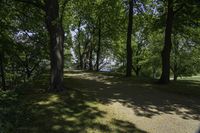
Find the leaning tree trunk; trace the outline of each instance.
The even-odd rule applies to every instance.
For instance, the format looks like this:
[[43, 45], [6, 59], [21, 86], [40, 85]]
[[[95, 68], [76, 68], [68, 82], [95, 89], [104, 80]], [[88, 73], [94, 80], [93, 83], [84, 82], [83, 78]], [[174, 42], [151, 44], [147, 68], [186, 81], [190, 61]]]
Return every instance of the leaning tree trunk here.
[[59, 5], [58, 0], [46, 0], [45, 6], [46, 16], [46, 23], [47, 29], [49, 33], [50, 39], [50, 52], [51, 70], [51, 75], [49, 91], [59, 91], [63, 90], [63, 80], [64, 56], [64, 34], [62, 23], [59, 17]]
[[126, 47], [127, 53], [126, 52], [127, 56], [126, 62], [127, 60], [126, 69], [126, 77], [130, 77], [132, 74], [132, 50], [131, 43], [132, 33], [133, 17], [133, 0], [129, 0], [129, 19], [128, 26], [127, 39], [127, 43]]
[[4, 63], [4, 53], [3, 48], [0, 54], [0, 66], [1, 70], [0, 68], [1, 74], [2, 86], [2, 90], [5, 91], [6, 90], [5, 81], [5, 76]]
[[164, 47], [161, 55], [162, 57], [162, 73], [160, 78], [159, 81], [161, 84], [165, 84], [169, 83], [170, 79], [170, 54], [172, 46], [171, 38], [173, 23], [173, 19], [174, 15], [173, 10], [173, 0], [168, 0], [168, 9], [166, 22], [165, 37]]

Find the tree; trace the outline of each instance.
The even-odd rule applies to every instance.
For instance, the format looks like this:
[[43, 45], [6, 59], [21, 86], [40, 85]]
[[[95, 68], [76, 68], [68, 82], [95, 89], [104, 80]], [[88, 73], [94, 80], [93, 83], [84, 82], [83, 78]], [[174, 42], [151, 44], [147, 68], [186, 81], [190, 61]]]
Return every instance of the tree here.
[[51, 77], [49, 90], [52, 91], [58, 91], [63, 90], [64, 86], [63, 85], [63, 78], [64, 60], [64, 31], [62, 25], [62, 21], [61, 16], [63, 16], [59, 14], [59, 5], [58, 0], [47, 0], [45, 3], [46, 22], [48, 33], [49, 31], [50, 43], [50, 51], [51, 69]]
[[47, 30], [49, 34], [50, 47], [50, 51], [51, 71], [51, 75], [50, 82], [49, 91], [59, 91], [64, 89], [63, 82], [63, 78], [64, 60], [64, 32], [62, 24], [63, 19], [63, 15], [65, 8], [66, 0], [64, 1], [64, 5], [63, 5], [60, 13], [60, 9], [59, 2], [58, 0], [46, 0], [44, 4], [40, 1], [39, 0], [35, 1], [23, 0], [16, 0], [19, 1], [30, 4], [44, 11], [45, 13], [45, 22]]
[[[165, 84], [169, 83], [170, 79], [170, 55], [172, 47], [172, 42], [171, 37], [175, 30], [181, 31], [181, 30], [186, 28], [187, 26], [192, 27], [196, 27], [197, 23], [195, 21], [197, 20], [197, 16], [199, 13], [196, 8], [198, 5], [198, 1], [195, 0], [185, 1], [168, 0], [167, 3], [167, 15], [165, 31], [164, 47], [161, 55], [162, 57], [162, 72], [161, 76], [159, 80], [159, 83]], [[179, 17], [182, 15], [184, 15], [184, 17]], [[192, 17], [191, 14], [194, 14]], [[190, 19], [190, 22], [187, 20]], [[189, 8], [190, 10], [190, 11], [188, 10]], [[191, 12], [193, 13], [190, 13]], [[178, 14], [180, 15], [177, 15]], [[187, 18], [189, 19], [186, 19]]]
[[4, 90], [5, 92], [6, 88], [5, 77], [4, 62], [4, 52], [3, 48], [1, 48], [0, 53], [0, 70], [1, 74], [2, 86], [2, 90]]
[[98, 20], [98, 24], [99, 22], [98, 27], [98, 41], [97, 50], [97, 54], [96, 57], [97, 55], [96, 64], [96, 71], [99, 71], [99, 65], [100, 61], [99, 63], [100, 58], [101, 46], [101, 19], [99, 16]]
[[167, 9], [167, 14], [166, 25], [165, 32], [164, 47], [161, 55], [162, 57], [162, 72], [161, 76], [159, 80], [160, 83], [164, 84], [169, 83], [170, 79], [170, 56], [172, 44], [171, 39], [172, 30], [173, 26], [174, 13], [173, 8], [173, 0], [168, 0], [167, 3], [168, 1], [167, 6], [168, 4]]
[[128, 24], [127, 37], [126, 52], [127, 50], [126, 61], [127, 61], [126, 64], [126, 77], [130, 77], [132, 74], [132, 50], [131, 43], [132, 37], [132, 33], [133, 17], [133, 0], [129, 0], [129, 19]]

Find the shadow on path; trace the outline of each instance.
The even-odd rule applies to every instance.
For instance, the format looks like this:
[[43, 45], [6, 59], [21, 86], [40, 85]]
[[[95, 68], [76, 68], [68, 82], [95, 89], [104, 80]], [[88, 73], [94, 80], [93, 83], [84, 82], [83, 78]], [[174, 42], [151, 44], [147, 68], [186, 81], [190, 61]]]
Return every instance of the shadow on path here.
[[134, 112], [139, 116], [144, 116], [150, 118], [156, 115], [165, 114], [170, 114], [174, 113], [180, 116], [185, 119], [200, 120], [200, 94], [195, 94], [195, 96], [186, 96], [181, 94], [177, 94], [167, 90], [167, 88], [174, 89], [178, 89], [178, 91], [189, 91], [194, 90], [198, 92], [200, 89], [200, 82], [198, 81], [193, 82], [187, 81], [188, 82], [180, 81], [182, 82], [173, 83], [167, 86], [161, 86], [152, 84], [147, 81], [134, 79], [126, 79], [114, 76], [101, 74], [88, 73], [84, 73], [81, 75], [76, 76], [75, 72], [74, 74], [69, 73], [72, 75], [66, 77], [66, 84], [72, 88], [76, 88], [84, 93], [96, 97], [96, 101], [100, 102], [104, 104], [108, 104], [114, 102], [119, 102], [128, 107], [133, 108]]
[[97, 99], [89, 93], [83, 91], [77, 88], [69, 89], [64, 92], [56, 93], [45, 93], [42, 86], [46, 87], [47, 83], [45, 78], [28, 85], [31, 88], [25, 88], [24, 90], [18, 91], [18, 93], [11, 92], [1, 93], [0, 98], [0, 129], [1, 133], [75, 133], [98, 132], [111, 132], [130, 133], [134, 132], [141, 133], [146, 133], [138, 128], [132, 123], [126, 122], [128, 121], [113, 120], [113, 122], [109, 124], [104, 124], [96, 120], [99, 118], [105, 118], [106, 113], [98, 108], [97, 103], [98, 105]]
[[[186, 119], [200, 120], [200, 97], [189, 97], [159, 90], [163, 87], [151, 84], [147, 81], [140, 81], [136, 79], [124, 79], [119, 76], [92, 73], [68, 72], [65, 78], [65, 85], [69, 88], [65, 92], [57, 93], [45, 93], [44, 91], [48, 83], [48, 79], [41, 77], [41, 79], [25, 86], [22, 90], [15, 93], [11, 92], [5, 93], [1, 93], [0, 98], [0, 129], [1, 133], [69, 133], [101, 132], [140, 133], [146, 133], [146, 132], [138, 128], [131, 122], [122, 120], [114, 119], [108, 124], [104, 124], [97, 119], [105, 118], [107, 113], [99, 108], [98, 109], [98, 104], [110, 104], [114, 102], [122, 103], [123, 105], [133, 109], [136, 115], [151, 118], [154, 116], [164, 114], [170, 114], [174, 113]], [[180, 86], [183, 87], [199, 87], [199, 82], [198, 82]], [[175, 85], [173, 89], [176, 89], [177, 85]]]

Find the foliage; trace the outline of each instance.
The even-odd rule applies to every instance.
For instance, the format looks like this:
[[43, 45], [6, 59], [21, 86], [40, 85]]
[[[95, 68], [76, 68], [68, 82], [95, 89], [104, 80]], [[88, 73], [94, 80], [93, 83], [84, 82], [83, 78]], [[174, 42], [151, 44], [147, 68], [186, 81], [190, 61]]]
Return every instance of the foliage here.
[[[98, 54], [99, 56], [100, 70], [116, 71], [125, 72], [126, 56], [126, 47], [125, 49], [128, 18], [128, 0], [117, 0], [113, 1], [107, 0], [93, 0], [81, 1], [77, 0], [75, 1], [60, 1], [60, 12], [63, 12], [63, 24], [65, 35], [64, 54], [65, 58], [64, 63], [65, 68], [76, 69], [91, 70], [96, 68]], [[13, 1], [9, 0], [5, 1], [1, 2], [0, 16], [1, 14], [0, 25], [0, 50], [4, 55], [3, 63], [7, 89], [15, 88], [21, 84], [30, 80], [44, 71], [50, 69], [49, 50], [49, 39], [44, 21], [45, 17], [45, 12], [30, 4], [22, 2], [19, 0]], [[136, 76], [159, 78], [161, 72], [161, 59], [160, 55], [163, 45], [166, 14], [166, 1], [150, 0], [134, 0], [133, 31], [132, 37], [133, 59], [133, 69]], [[174, 0], [174, 6], [175, 16], [172, 36], [172, 41], [173, 45], [171, 55], [171, 71], [172, 75], [183, 76], [191, 76], [199, 73], [199, 45], [200, 41], [199, 14], [199, 2], [195, 0], [189, 1], [182, 1]], [[45, 4], [40, 1], [32, 1], [36, 4]]]

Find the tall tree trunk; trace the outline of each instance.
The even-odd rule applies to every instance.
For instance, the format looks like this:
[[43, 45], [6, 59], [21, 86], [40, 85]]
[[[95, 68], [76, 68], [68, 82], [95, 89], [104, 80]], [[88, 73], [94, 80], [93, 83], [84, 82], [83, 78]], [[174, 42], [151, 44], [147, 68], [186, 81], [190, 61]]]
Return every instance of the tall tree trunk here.
[[47, 29], [49, 33], [50, 39], [50, 52], [51, 70], [51, 75], [49, 91], [59, 91], [63, 90], [63, 80], [64, 56], [64, 31], [62, 25], [62, 23], [59, 17], [59, 5], [58, 0], [46, 0], [45, 6], [46, 16], [46, 23]]
[[90, 42], [89, 38], [85, 43], [84, 48], [82, 55], [82, 61], [83, 69], [86, 69], [87, 63], [87, 55], [88, 51], [87, 53], [88, 49], [88, 46]]
[[178, 75], [178, 65], [177, 61], [178, 51], [178, 43], [176, 43], [176, 35], [174, 35], [174, 40], [173, 38], [174, 42], [173, 45], [174, 43], [174, 62], [173, 71], [174, 77], [174, 81], [177, 81]]
[[[174, 75], [174, 81], [177, 81], [178, 73], [177, 72], [178, 71], [178, 65], [177, 65], [177, 57], [176, 57], [176, 52], [175, 51], [177, 50], [174, 51], [175, 52], [174, 55], [175, 57], [174, 57], [174, 64], [173, 64], [173, 75]], [[176, 48], [175, 48], [176, 49]]]
[[100, 54], [101, 50], [100, 52], [101, 48], [101, 20], [99, 17], [99, 23], [98, 36], [98, 42], [97, 53], [96, 57], [97, 55], [96, 64], [96, 71], [99, 71], [99, 66]]
[[81, 30], [80, 27], [81, 29], [81, 19], [79, 20], [78, 31], [78, 39], [77, 37], [78, 41], [78, 51], [79, 57], [79, 61], [80, 65], [79, 63], [80, 67], [81, 71], [83, 68], [83, 57], [81, 51], [80, 37], [81, 32], [80, 34]]
[[89, 49], [89, 70], [93, 70], [93, 62], [92, 64], [93, 57], [92, 59], [93, 51], [93, 42], [91, 42], [91, 45]]
[[0, 54], [0, 64], [1, 70], [0, 68], [1, 73], [2, 87], [3, 91], [7, 90], [6, 89], [5, 76], [4, 63], [4, 53], [3, 48]]
[[133, 0], [129, 0], [129, 19], [128, 24], [127, 39], [127, 43], [126, 47], [127, 53], [126, 52], [127, 56], [126, 62], [127, 60], [126, 69], [126, 77], [128, 77], [132, 76], [132, 49], [131, 45], [132, 37], [132, 33], [133, 17]]
[[162, 72], [159, 82], [163, 84], [165, 84], [169, 83], [170, 79], [170, 54], [172, 45], [171, 38], [172, 31], [173, 25], [174, 12], [173, 11], [173, 0], [168, 0], [168, 9], [166, 22], [165, 37], [164, 47], [161, 55], [162, 57]]
[[133, 69], [135, 72], [137, 77], [141, 76], [140, 75], [141, 66], [139, 64], [139, 58], [138, 57], [141, 53], [140, 54], [141, 49], [138, 43], [137, 46], [136, 57], [135, 61], [137, 62], [135, 63], [136, 67], [137, 68]]

